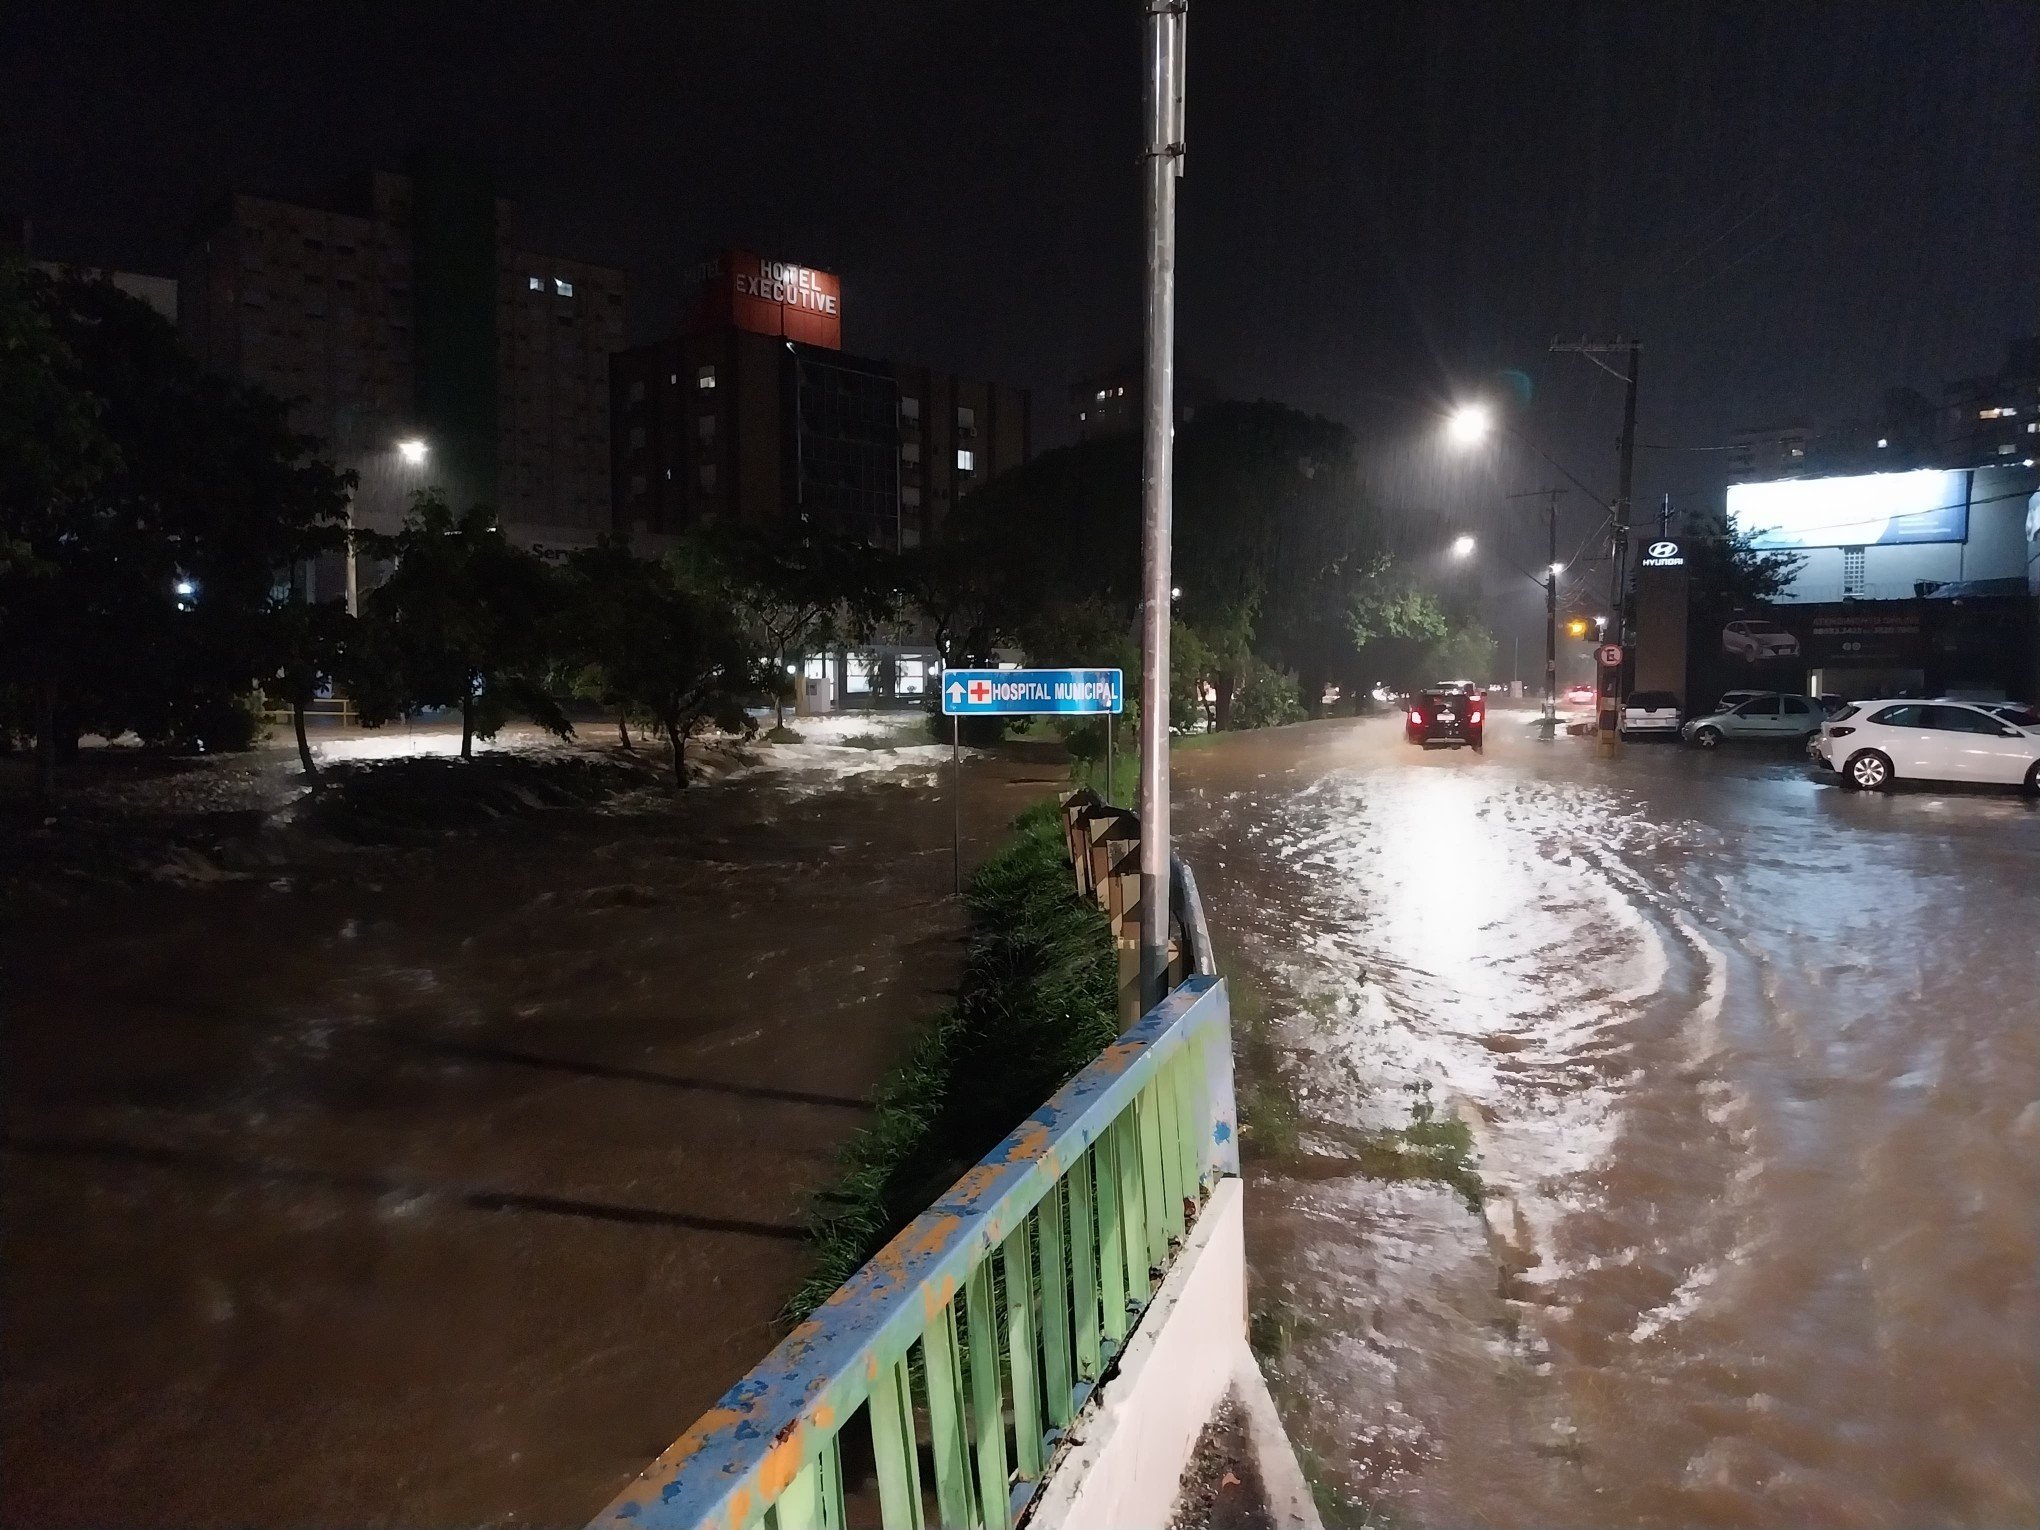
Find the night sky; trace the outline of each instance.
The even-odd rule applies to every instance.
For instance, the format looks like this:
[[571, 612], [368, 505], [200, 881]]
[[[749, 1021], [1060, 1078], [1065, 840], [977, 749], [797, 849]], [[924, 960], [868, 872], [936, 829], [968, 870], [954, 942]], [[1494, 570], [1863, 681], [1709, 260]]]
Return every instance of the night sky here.
[[[1504, 368], [1531, 380], [1523, 424], [1588, 483], [1613, 491], [1621, 385], [1578, 358], [1546, 354], [1552, 336], [1636, 334], [1645, 341], [1639, 439], [1654, 446], [1716, 446], [1736, 426], [1868, 414], [1889, 386], [1921, 388], [1999, 367], [2008, 338], [2040, 328], [2040, 3], [2006, 3], [1408, 4], [1195, 0], [1189, 29], [1189, 157], [1181, 194], [1181, 362], [1231, 396], [1275, 398], [1355, 424], [1391, 470], [1378, 483], [1402, 510], [1478, 525], [1506, 515], [1497, 494], [1549, 478], [1532, 460], [1502, 451], [1486, 471], [1441, 459], [1413, 406], [1492, 386]], [[36, 255], [172, 273], [189, 218], [226, 189], [307, 200], [368, 163], [397, 168], [413, 143], [451, 144], [486, 161], [538, 249], [626, 267], [637, 338], [671, 324], [689, 271], [710, 246], [740, 243], [843, 276], [847, 346], [1034, 386], [1040, 439], [1060, 440], [1074, 376], [1139, 344], [1139, 16], [1131, 0], [1077, 4], [110, 4], [10, 2], [0, 18], [0, 213], [34, 218]], [[1718, 498], [1720, 453], [1640, 453], [1638, 500]], [[1572, 534], [1589, 532], [1595, 514], [1574, 494]]]

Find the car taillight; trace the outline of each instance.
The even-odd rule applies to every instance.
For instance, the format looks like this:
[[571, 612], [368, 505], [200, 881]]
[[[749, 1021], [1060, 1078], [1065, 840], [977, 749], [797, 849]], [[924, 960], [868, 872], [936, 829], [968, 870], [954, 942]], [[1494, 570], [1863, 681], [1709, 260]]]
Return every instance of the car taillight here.
[[1838, 737], [1850, 735], [1855, 731], [1854, 727], [1845, 725], [1841, 726], [1830, 725], [1827, 730], [1830, 737]]
[[1411, 726], [1423, 726], [1424, 722], [1424, 716], [1420, 711], [1412, 710], [1408, 715], [1408, 721]]
[[1473, 724], [1478, 724], [1482, 722], [1483, 713], [1478, 707], [1469, 712], [1469, 722]]

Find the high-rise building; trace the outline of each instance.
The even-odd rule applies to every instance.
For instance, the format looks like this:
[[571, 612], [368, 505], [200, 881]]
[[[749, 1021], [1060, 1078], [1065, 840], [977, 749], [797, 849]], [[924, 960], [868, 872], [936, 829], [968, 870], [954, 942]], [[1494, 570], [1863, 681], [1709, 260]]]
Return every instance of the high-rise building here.
[[937, 536], [955, 503], [975, 484], [1027, 459], [1033, 449], [1029, 392], [915, 365], [857, 357], [841, 350], [842, 298], [839, 279], [827, 272], [731, 250], [704, 263], [699, 301], [678, 334], [619, 354], [612, 363], [614, 524], [623, 532], [666, 536], [716, 522], [749, 524], [802, 523], [887, 548], [910, 547]]
[[621, 270], [530, 251], [516, 236], [514, 205], [495, 196], [487, 176], [444, 155], [414, 158], [408, 174], [369, 171], [317, 204], [231, 194], [200, 218], [188, 246], [181, 285], [180, 328], [203, 363], [262, 385], [290, 402], [294, 425], [324, 440], [338, 462], [360, 473], [356, 520], [381, 530], [395, 527], [412, 490], [437, 485], [456, 507], [492, 505], [512, 540], [548, 553], [590, 543], [611, 526], [608, 357], [624, 345], [625, 280]]

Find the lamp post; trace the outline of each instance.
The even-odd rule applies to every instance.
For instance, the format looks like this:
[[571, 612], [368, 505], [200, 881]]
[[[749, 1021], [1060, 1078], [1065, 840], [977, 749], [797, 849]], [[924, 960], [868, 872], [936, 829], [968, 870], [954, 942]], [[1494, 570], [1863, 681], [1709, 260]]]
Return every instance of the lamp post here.
[[[347, 613], [351, 616], [358, 615], [359, 588], [357, 554], [354, 535], [355, 528], [354, 497], [350, 492], [347, 503], [345, 563], [345, 596]], [[421, 469], [428, 460], [430, 448], [428, 442], [421, 438], [412, 437], [399, 440], [394, 449], [401, 469]]]

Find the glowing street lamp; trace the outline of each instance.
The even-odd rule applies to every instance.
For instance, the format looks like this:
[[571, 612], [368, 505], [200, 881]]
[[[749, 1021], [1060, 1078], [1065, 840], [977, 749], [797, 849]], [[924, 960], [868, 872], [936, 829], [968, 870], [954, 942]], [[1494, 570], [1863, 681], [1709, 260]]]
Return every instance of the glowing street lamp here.
[[1472, 555], [1477, 546], [1476, 539], [1470, 535], [1460, 535], [1453, 542], [1451, 548], [1451, 555], [1456, 559], [1464, 559]]
[[422, 465], [428, 456], [428, 445], [424, 440], [412, 438], [397, 442], [397, 451], [403, 463], [412, 466]]
[[1445, 428], [1447, 437], [1453, 444], [1464, 447], [1478, 444], [1489, 435], [1494, 423], [1492, 412], [1487, 405], [1475, 401], [1458, 406], [1447, 418]]

